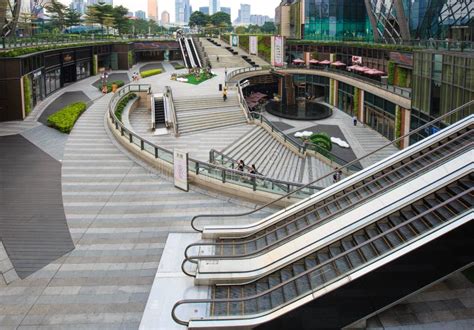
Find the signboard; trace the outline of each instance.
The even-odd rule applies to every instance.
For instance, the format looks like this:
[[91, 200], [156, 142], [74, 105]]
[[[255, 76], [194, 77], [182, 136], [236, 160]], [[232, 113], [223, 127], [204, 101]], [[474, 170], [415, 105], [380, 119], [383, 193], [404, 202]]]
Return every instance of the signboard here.
[[232, 47], [238, 47], [239, 45], [239, 36], [237, 35], [231, 35], [230, 38], [230, 43]]
[[413, 67], [413, 54], [396, 52], [390, 52], [390, 59], [398, 64], [405, 65], [403, 66]]
[[352, 56], [352, 64], [355, 64], [362, 65], [362, 57], [358, 56]]
[[189, 191], [188, 174], [188, 153], [182, 152], [174, 149], [174, 183], [175, 187], [185, 191]]
[[281, 36], [273, 36], [271, 40], [271, 61], [273, 66], [280, 67], [284, 66], [284, 38]]
[[250, 36], [249, 39], [249, 53], [252, 55], [258, 55], [258, 37], [256, 36]]

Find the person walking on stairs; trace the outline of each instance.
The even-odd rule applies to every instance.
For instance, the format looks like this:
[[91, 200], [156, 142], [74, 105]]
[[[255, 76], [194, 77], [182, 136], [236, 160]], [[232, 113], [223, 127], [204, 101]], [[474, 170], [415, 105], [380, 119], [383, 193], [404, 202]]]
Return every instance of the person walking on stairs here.
[[227, 99], [227, 87], [224, 87], [223, 92], [223, 101], [225, 102]]

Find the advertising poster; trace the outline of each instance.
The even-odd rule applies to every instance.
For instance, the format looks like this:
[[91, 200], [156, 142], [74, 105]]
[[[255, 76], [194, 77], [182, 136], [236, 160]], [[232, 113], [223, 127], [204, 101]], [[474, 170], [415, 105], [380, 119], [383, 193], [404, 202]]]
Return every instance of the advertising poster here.
[[277, 67], [281, 67], [284, 66], [284, 38], [281, 36], [275, 36], [271, 38], [273, 39], [271, 44], [272, 48], [271, 55], [272, 53], [272, 65]]
[[249, 43], [249, 53], [252, 55], [258, 55], [258, 37], [256, 36], [250, 36]]
[[358, 56], [352, 56], [352, 64], [353, 64], [356, 65], [354, 64], [362, 65], [362, 57]]
[[188, 154], [174, 149], [174, 183], [175, 187], [185, 191], [189, 191], [188, 174]]
[[239, 36], [237, 35], [232, 35], [230, 36], [231, 40], [231, 46], [234, 47], [238, 47], [239, 45]]

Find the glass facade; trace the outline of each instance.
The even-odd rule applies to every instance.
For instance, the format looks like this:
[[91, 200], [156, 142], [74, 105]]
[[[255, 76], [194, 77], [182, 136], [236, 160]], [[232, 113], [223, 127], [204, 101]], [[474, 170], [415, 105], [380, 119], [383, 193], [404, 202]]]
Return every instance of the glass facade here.
[[52, 93], [58, 89], [61, 88], [61, 70], [60, 68], [56, 68], [51, 70], [50, 70], [45, 73], [45, 85], [46, 95], [48, 95]]
[[305, 6], [304, 39], [313, 40], [355, 40], [370, 41], [372, 38], [371, 26], [369, 22], [365, 5], [364, 0], [305, 0]]
[[77, 80], [81, 80], [86, 78], [90, 76], [90, 63], [89, 61], [85, 61], [83, 62], [77, 63], [76, 68], [76, 78]]
[[396, 106], [392, 103], [377, 96], [367, 92], [365, 92], [364, 106], [365, 116], [364, 114], [365, 123], [385, 137], [390, 140], [394, 140], [395, 136], [395, 120]]
[[296, 86], [296, 97], [301, 97], [313, 99], [317, 99], [324, 98], [325, 103], [329, 101], [329, 78], [315, 75], [298, 75], [293, 75], [293, 81]]
[[354, 115], [354, 101], [353, 103], [354, 95], [354, 87], [350, 85], [346, 84], [342, 82], [338, 82], [338, 94], [337, 107], [341, 110], [352, 116]]
[[450, 38], [458, 40], [474, 40], [473, 31], [473, 23], [474, 5], [472, 0], [369, 0], [369, 15], [375, 35], [375, 39], [390, 43], [396, 43], [402, 40], [414, 40], [441, 39]]

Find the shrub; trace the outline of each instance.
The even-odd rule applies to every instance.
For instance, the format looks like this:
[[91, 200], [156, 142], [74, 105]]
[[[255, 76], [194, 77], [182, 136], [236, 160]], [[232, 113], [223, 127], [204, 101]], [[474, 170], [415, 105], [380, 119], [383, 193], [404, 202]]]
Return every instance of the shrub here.
[[48, 117], [48, 121], [49, 125], [58, 130], [64, 133], [69, 134], [73, 128], [76, 122], [82, 113], [86, 110], [87, 106], [85, 102], [78, 102], [69, 105]]
[[138, 96], [134, 93], [130, 93], [126, 95], [117, 103], [117, 106], [115, 110], [115, 114], [118, 120], [121, 121], [122, 121], [122, 114], [129, 101], [134, 99]]
[[162, 73], [162, 70], [160, 69], [154, 69], [150, 70], [142, 71], [140, 74], [142, 78], [146, 78], [152, 76], [157, 75]]
[[32, 84], [31, 80], [29, 76], [25, 75], [23, 78], [24, 97], [25, 113], [26, 117], [31, 112], [32, 108], [32, 99], [31, 101], [32, 95], [32, 90], [31, 86]]
[[[107, 93], [110, 93], [112, 90], [112, 85], [115, 84], [119, 87], [117, 88], [119, 88], [125, 85], [124, 81], [120, 80], [116, 80], [118, 81], [113, 81], [109, 83], [107, 83]], [[99, 91], [102, 91], [102, 85], [100, 82], [98, 86]]]
[[330, 138], [328, 134], [324, 133], [317, 133], [310, 136], [310, 140], [312, 143], [320, 148], [324, 149], [326, 151], [331, 151], [332, 149], [332, 143]]
[[174, 66], [175, 70], [178, 70], [186, 68], [184, 65], [180, 64], [177, 64]]
[[393, 85], [395, 80], [395, 64], [393, 61], [389, 61], [388, 64], [388, 76], [387, 81], [389, 85]]

